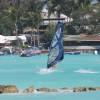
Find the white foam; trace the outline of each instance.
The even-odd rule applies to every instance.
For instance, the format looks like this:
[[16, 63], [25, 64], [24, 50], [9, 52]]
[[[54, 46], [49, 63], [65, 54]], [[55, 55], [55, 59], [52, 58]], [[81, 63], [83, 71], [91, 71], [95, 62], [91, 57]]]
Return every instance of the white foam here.
[[51, 69], [43, 68], [41, 69], [40, 69], [38, 73], [41, 74], [48, 74], [52, 73], [56, 71], [55, 69]]
[[80, 69], [73, 72], [75, 72], [85, 74], [95, 74], [99, 73], [99, 72], [91, 70], [85, 69]]

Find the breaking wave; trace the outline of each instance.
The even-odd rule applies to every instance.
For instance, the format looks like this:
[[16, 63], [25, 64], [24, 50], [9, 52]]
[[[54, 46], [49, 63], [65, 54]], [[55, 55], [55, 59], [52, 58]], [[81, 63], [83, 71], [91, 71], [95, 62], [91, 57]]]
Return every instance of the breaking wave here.
[[95, 71], [87, 69], [80, 69], [73, 72], [75, 72], [85, 74], [96, 74], [100, 73], [100, 72]]
[[40, 74], [49, 74], [54, 72], [58, 70], [54, 69], [41, 68], [38, 72]]

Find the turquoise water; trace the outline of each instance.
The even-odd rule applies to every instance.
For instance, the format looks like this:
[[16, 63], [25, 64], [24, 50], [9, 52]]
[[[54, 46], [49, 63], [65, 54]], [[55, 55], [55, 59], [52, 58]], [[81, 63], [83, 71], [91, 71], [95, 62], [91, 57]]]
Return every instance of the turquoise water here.
[[35, 94], [21, 95], [0, 95], [0, 100], [100, 100], [100, 92], [92, 92], [94, 93], [90, 92], [92, 93], [64, 93], [66, 94], [59, 93], [61, 94], [57, 93], [45, 94]]
[[[42, 71], [40, 70], [46, 68], [47, 56], [48, 55], [41, 55], [30, 57], [25, 57], [27, 58], [16, 56], [12, 56], [14, 55], [8, 56], [0, 56], [0, 83], [1, 85], [14, 84], [19, 88], [24, 89], [32, 85], [37, 88], [42, 87], [60, 88], [64, 87], [68, 87], [87, 86], [100, 86], [100, 55], [87, 54], [77, 55], [67, 55], [66, 53], [64, 60], [57, 65], [57, 70], [51, 73], [40, 72]], [[78, 93], [72, 94], [74, 93], [66, 94], [44, 94], [26, 95], [0, 95], [0, 100], [16, 100], [16, 99], [21, 100], [30, 100], [36, 98], [38, 98], [35, 100], [40, 100], [41, 96], [43, 98], [48, 98], [42, 100], [52, 100], [49, 98], [56, 98], [56, 100], [65, 100], [65, 98], [71, 98], [67, 100], [75, 100], [73, 97], [78, 98], [80, 98], [82, 95], [84, 98], [87, 97], [93, 98], [89, 100], [97, 100], [99, 100], [94, 98], [99, 96], [100, 98], [100, 93], [98, 92], [94, 92], [96, 93], [92, 93], [76, 94]], [[89, 99], [81, 99], [82, 100], [87, 100]], [[64, 99], [60, 99], [59, 97], [63, 98]], [[95, 94], [94, 96], [91, 94]], [[15, 98], [13, 99], [13, 97], [17, 97]], [[79, 100], [80, 99], [76, 99], [77, 100]], [[95, 96], [96, 95], [98, 96]], [[27, 99], [24, 99], [25, 98]]]

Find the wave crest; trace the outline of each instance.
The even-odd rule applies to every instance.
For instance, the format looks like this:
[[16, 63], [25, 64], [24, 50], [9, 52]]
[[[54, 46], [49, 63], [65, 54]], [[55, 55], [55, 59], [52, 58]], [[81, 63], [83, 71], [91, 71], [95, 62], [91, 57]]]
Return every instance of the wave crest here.
[[99, 72], [87, 69], [80, 69], [73, 72], [75, 72], [85, 74], [95, 74], [99, 73]]
[[57, 70], [53, 69], [41, 68], [38, 73], [41, 74], [48, 74], [52, 73], [56, 71]]

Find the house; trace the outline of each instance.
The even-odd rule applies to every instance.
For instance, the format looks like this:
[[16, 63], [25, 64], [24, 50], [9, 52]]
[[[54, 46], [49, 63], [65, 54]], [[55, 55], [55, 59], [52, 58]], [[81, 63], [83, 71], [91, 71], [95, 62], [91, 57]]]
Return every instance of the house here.
[[64, 23], [68, 23], [73, 21], [73, 19], [62, 13], [61, 12], [60, 17], [59, 19], [58, 16], [57, 12], [56, 10], [53, 14], [52, 12], [49, 16], [48, 6], [46, 2], [41, 11], [41, 16], [43, 20], [42, 26], [43, 25], [48, 25], [50, 23], [57, 23], [60, 18], [63, 19], [65, 19], [63, 21]]

